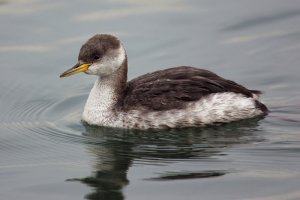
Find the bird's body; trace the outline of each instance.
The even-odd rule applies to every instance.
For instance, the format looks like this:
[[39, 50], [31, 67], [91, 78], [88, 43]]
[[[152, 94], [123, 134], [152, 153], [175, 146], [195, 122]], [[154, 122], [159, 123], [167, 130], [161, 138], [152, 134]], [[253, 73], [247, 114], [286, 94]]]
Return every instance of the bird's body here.
[[91, 91], [85, 106], [82, 119], [92, 125], [123, 128], [147, 129], [152, 128], [171, 128], [194, 127], [202, 127], [209, 125], [231, 122], [266, 114], [268, 110], [265, 105], [258, 101], [259, 91], [249, 90], [233, 81], [227, 80], [207, 70], [184, 66], [166, 69], [143, 75], [127, 82], [127, 58], [126, 53], [122, 45], [116, 37], [102, 34], [94, 36], [83, 45], [80, 51], [79, 58], [79, 63], [72, 68], [61, 75], [62, 77], [83, 71], [88, 74], [92, 74], [99, 75]]

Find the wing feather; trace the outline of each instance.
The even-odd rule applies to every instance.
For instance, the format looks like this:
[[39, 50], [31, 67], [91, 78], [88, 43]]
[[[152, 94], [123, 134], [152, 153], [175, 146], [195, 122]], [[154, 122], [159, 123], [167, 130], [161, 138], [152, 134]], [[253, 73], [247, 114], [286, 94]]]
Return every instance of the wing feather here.
[[134, 109], [161, 110], [167, 110], [177, 108], [177, 109], [184, 108], [188, 102], [196, 101], [209, 94], [221, 92], [231, 92], [240, 93], [248, 97], [253, 97], [252, 91], [232, 81], [223, 78], [210, 71], [191, 67], [181, 66], [182, 67], [171, 68], [143, 75], [127, 83], [127, 86], [124, 97], [123, 106], [126, 109]]

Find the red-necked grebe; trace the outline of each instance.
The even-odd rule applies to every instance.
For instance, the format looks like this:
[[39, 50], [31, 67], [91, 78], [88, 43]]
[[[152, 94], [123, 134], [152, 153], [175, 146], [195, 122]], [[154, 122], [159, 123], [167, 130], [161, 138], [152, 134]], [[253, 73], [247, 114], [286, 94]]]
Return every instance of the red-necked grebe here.
[[232, 81], [223, 78], [210, 71], [186, 66], [175, 67], [146, 74], [127, 82], [127, 56], [124, 48], [119, 39], [114, 36], [106, 34], [98, 34], [91, 38], [81, 47], [78, 58], [78, 63], [72, 68], [60, 75], [60, 77], [66, 77], [81, 72], [98, 76], [98, 77], [90, 93], [84, 109], [82, 119], [89, 124], [101, 126], [135, 129], [198, 127], [202, 127], [209, 125], [231, 122], [266, 114], [268, 111], [267, 107], [258, 100], [260, 92], [255, 90], [250, 90]]

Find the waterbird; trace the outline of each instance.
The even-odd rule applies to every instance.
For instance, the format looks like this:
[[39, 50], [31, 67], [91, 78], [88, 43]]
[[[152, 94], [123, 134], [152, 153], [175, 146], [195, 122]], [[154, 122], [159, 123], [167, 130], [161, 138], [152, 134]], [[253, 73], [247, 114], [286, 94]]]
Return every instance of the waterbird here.
[[202, 127], [227, 123], [264, 115], [268, 114], [268, 109], [259, 99], [261, 92], [257, 90], [250, 90], [235, 82], [221, 77], [211, 71], [188, 66], [184, 66], [174, 67], [145, 74], [127, 82], [128, 64], [127, 54], [120, 40], [115, 36], [108, 34], [96, 34], [83, 44], [79, 52], [77, 64], [60, 75], [60, 77], [67, 77], [82, 72], [92, 75], [96, 75], [97, 78], [86, 102], [82, 116], [82, 120], [88, 124], [99, 126], [132, 129], [160, 129], [194, 127]]

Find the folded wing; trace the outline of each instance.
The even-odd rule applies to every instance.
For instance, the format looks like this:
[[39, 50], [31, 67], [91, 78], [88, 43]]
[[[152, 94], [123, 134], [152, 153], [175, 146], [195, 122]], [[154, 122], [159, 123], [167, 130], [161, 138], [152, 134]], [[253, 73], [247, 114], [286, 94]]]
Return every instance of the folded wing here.
[[210, 71], [191, 67], [182, 66], [180, 67], [171, 68], [164, 70], [158, 71], [141, 76], [128, 82], [126, 90], [125, 90], [124, 108], [129, 110], [132, 109], [142, 109], [159, 111], [173, 109], [182, 109], [190, 102], [196, 101], [210, 94], [224, 92], [229, 92], [240, 93], [248, 97], [252, 97], [260, 94], [260, 91], [250, 90], [232, 81], [223, 78]]

